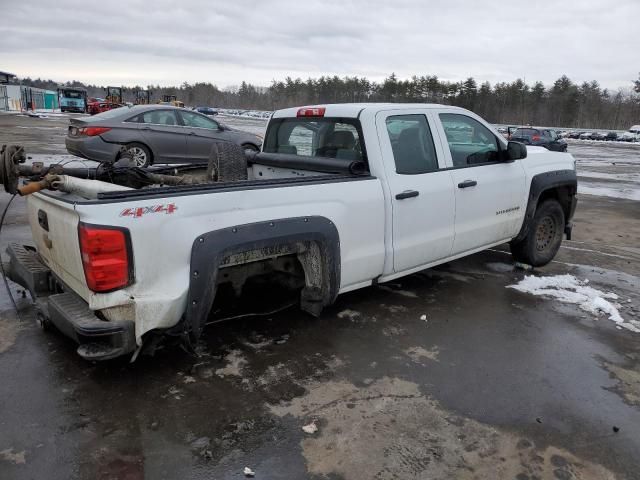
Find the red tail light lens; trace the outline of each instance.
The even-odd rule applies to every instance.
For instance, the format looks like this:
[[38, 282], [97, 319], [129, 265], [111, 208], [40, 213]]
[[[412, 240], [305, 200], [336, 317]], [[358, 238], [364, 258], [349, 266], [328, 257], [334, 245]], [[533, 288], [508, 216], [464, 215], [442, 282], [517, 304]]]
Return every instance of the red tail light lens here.
[[533, 141], [539, 141], [541, 137], [538, 135], [533, 135], [532, 138]]
[[82, 260], [86, 281], [89, 289], [95, 292], [107, 292], [123, 288], [131, 283], [132, 275], [129, 234], [127, 230], [118, 228], [80, 224], [79, 229], [79, 237]]
[[325, 107], [317, 107], [313, 108], [300, 108], [297, 113], [297, 117], [323, 117], [325, 113], [326, 109]]
[[93, 136], [97, 136], [107, 132], [111, 130], [111, 128], [105, 127], [81, 127], [83, 128], [78, 128], [78, 134], [80, 135]]

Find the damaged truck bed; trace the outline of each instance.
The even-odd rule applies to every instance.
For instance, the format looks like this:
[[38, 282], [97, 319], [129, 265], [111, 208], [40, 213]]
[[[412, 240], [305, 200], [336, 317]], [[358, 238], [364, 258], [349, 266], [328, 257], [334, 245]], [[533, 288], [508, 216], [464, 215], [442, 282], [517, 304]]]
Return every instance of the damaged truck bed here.
[[508, 241], [516, 258], [538, 266], [550, 261], [558, 250], [563, 233], [569, 234], [576, 201], [575, 165], [572, 156], [506, 141], [485, 121], [464, 109], [437, 105], [350, 104], [295, 108], [275, 112], [269, 123], [262, 152], [250, 155], [229, 144], [215, 146], [208, 164], [184, 172], [172, 167], [147, 171], [119, 165], [88, 180], [66, 175], [64, 171], [47, 172], [20, 189], [29, 195], [27, 209], [34, 245], [10, 245], [8, 276], [28, 289], [37, 305], [41, 322], [51, 323], [79, 344], [78, 353], [86, 359], [106, 359], [136, 352], [153, 331], [177, 335], [192, 347], [207, 323], [221, 316], [224, 307], [238, 308], [238, 299], [256, 285], [285, 288], [304, 311], [316, 316], [341, 293], [386, 281]]

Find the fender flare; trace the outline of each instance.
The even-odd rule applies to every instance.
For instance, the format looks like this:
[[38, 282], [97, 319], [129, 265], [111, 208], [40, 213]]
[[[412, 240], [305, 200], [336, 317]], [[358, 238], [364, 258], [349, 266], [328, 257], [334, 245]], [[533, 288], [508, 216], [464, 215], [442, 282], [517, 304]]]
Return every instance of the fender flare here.
[[322, 259], [323, 286], [311, 301], [316, 301], [320, 309], [334, 302], [340, 288], [341, 270], [340, 246], [338, 230], [329, 219], [319, 216], [308, 216], [273, 220], [230, 227], [201, 234], [194, 241], [192, 246], [190, 268], [190, 280], [187, 305], [184, 320], [184, 333], [190, 343], [195, 342], [201, 334], [215, 298], [219, 266], [226, 256], [261, 249], [266, 249], [280, 245], [314, 241], [319, 246]]
[[532, 220], [535, 214], [539, 199], [545, 191], [551, 190], [560, 187], [568, 187], [570, 193], [569, 204], [562, 207], [565, 209], [566, 219], [565, 231], [570, 237], [571, 226], [570, 221], [573, 216], [577, 201], [576, 197], [577, 189], [577, 175], [575, 170], [556, 170], [542, 173], [535, 175], [532, 179], [525, 216], [520, 232], [512, 241], [521, 241], [527, 234]]

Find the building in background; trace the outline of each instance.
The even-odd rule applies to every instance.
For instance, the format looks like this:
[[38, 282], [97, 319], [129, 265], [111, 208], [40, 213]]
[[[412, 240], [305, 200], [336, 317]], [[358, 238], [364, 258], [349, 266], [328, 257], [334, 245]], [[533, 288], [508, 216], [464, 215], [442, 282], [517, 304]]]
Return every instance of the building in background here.
[[13, 84], [8, 84], [15, 75], [7, 72], [0, 71], [0, 111], [18, 112], [26, 110], [46, 110], [53, 111], [59, 109], [59, 101], [57, 92], [43, 89]]

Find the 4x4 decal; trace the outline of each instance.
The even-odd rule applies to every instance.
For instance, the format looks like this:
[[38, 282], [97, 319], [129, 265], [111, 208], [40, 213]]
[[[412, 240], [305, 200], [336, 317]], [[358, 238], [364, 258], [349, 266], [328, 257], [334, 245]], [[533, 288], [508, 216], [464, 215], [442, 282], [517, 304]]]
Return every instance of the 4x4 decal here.
[[168, 204], [163, 204], [150, 206], [140, 207], [127, 208], [123, 210], [120, 214], [121, 217], [130, 216], [136, 218], [142, 217], [144, 215], [154, 213], [158, 213], [173, 214], [177, 210], [177, 206], [172, 203]]

